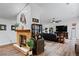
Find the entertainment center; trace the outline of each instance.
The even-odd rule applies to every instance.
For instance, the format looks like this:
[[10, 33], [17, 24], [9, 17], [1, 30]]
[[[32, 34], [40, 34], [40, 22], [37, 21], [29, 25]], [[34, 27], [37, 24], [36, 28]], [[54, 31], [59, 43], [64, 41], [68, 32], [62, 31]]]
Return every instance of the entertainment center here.
[[61, 26], [56, 26], [56, 32], [67, 32], [67, 26], [63, 26], [65, 25]]

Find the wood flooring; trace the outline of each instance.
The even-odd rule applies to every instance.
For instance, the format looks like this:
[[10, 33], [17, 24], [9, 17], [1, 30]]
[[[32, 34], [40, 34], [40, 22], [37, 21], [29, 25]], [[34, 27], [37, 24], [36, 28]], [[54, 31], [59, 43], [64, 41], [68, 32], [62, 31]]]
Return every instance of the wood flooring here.
[[24, 56], [24, 54], [14, 48], [13, 44], [9, 45], [8, 45], [0, 47], [0, 56]]
[[[75, 44], [73, 40], [70, 40], [66, 39], [64, 44], [51, 41], [45, 41], [45, 51], [39, 55], [37, 56], [75, 56]], [[7, 45], [2, 47], [0, 47], [0, 56], [24, 56], [24, 54], [14, 48], [12, 44], [11, 45]]]
[[75, 56], [76, 55], [75, 52], [75, 40], [70, 40], [66, 39], [64, 45], [63, 43], [59, 43], [50, 41], [45, 41], [45, 49], [44, 53], [43, 53], [38, 56]]

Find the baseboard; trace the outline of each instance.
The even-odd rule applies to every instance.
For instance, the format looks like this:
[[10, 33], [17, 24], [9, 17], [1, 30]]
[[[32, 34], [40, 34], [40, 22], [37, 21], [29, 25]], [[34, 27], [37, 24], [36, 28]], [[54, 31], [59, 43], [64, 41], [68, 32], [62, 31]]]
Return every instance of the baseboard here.
[[0, 47], [5, 47], [6, 46], [16, 44], [14, 43], [10, 43], [6, 44], [0, 45]]

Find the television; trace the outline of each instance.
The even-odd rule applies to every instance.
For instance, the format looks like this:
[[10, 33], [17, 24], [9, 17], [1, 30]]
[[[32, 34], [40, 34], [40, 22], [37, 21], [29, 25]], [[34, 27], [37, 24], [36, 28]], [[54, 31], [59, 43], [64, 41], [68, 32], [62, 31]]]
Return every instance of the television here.
[[67, 32], [67, 26], [56, 26], [56, 31], [59, 32]]

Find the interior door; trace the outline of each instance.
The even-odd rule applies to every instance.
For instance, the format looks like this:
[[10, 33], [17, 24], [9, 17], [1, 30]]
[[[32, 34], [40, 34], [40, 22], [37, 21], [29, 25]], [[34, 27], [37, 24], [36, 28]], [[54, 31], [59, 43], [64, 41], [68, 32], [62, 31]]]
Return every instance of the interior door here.
[[71, 31], [71, 39], [76, 39], [76, 28], [72, 28]]

